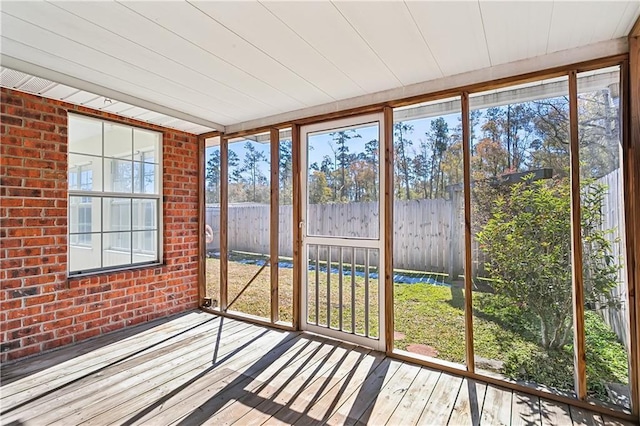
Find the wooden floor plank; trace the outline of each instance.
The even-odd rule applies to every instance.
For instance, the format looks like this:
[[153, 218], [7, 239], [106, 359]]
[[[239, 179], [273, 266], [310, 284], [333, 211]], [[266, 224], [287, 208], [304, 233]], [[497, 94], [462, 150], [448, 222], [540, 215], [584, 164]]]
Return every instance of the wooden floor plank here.
[[512, 398], [512, 391], [507, 389], [498, 387], [493, 385], [488, 385], [485, 394], [485, 399], [481, 416], [481, 424], [501, 426], [509, 426], [511, 422]]
[[587, 410], [582, 408], [571, 406], [570, 409], [571, 418], [574, 426], [600, 426], [605, 425], [601, 415]]
[[[186, 345], [174, 352], [170, 352], [154, 358], [155, 353], [150, 354], [150, 359], [129, 369], [112, 374], [110, 370], [105, 370], [99, 381], [92, 386], [82, 388], [71, 391], [64, 389], [60, 390], [55, 400], [59, 407], [55, 412], [50, 411], [47, 406], [38, 405], [38, 411], [33, 419], [37, 424], [46, 424], [55, 418], [60, 419], [62, 424], [76, 424], [96, 414], [113, 408], [129, 400], [132, 396], [145, 391], [164, 381], [169, 377], [184, 374], [184, 369], [193, 368], [190, 364], [193, 360], [197, 360], [202, 353], [211, 356], [216, 337], [213, 333], [208, 338], [202, 338], [197, 347]], [[251, 327], [240, 330], [238, 341], [239, 345], [257, 335], [257, 329]], [[220, 347], [220, 354], [223, 355], [233, 350], [235, 346], [226, 343]], [[27, 407], [30, 415], [35, 411]]]
[[[182, 354], [176, 358], [181, 364], [172, 366], [164, 372], [141, 384], [130, 389], [129, 398], [114, 407], [113, 403], [118, 401], [110, 400], [106, 407], [102, 404], [96, 405], [95, 409], [81, 409], [77, 414], [83, 417], [72, 417], [74, 422], [84, 421], [89, 417], [88, 423], [95, 424], [104, 424], [112, 420], [114, 414], [118, 414], [118, 423], [139, 422], [144, 423], [144, 418], [155, 414], [155, 409], [162, 410], [172, 403], [171, 397], [184, 398], [201, 382], [222, 382], [232, 375], [237, 376], [236, 369], [253, 363], [260, 355], [262, 350], [268, 351], [267, 347], [271, 348], [279, 344], [286, 344], [286, 340], [290, 339], [294, 336], [284, 333], [274, 333], [264, 334], [252, 327], [253, 331], [237, 338], [236, 344], [221, 344], [218, 352], [217, 361], [212, 362], [212, 345], [205, 344], [201, 349]], [[237, 345], [244, 345], [241, 351], [236, 351]]]
[[460, 389], [449, 420], [448, 424], [453, 426], [462, 425], [479, 425], [487, 384], [485, 383], [465, 378]]
[[357, 371], [357, 367], [361, 364], [368, 365], [377, 365], [384, 357], [382, 354], [372, 355], [370, 350], [362, 348], [357, 348], [348, 353], [346, 358], [337, 364], [330, 370], [324, 373], [285, 406], [278, 411], [269, 419], [265, 423], [285, 425], [290, 425], [301, 419], [308, 423], [314, 418], [307, 416], [308, 411], [327, 393], [329, 393], [332, 389], [337, 388], [350, 373]]
[[610, 416], [602, 415], [602, 419], [605, 426], [634, 426], [634, 424], [623, 420], [614, 418]]
[[328, 357], [324, 359], [313, 368], [308, 369], [287, 381], [286, 385], [279, 388], [278, 392], [269, 398], [266, 398], [253, 409], [237, 420], [234, 424], [243, 425], [258, 425], [263, 423], [282, 409], [286, 407], [287, 409], [299, 395], [303, 393], [317, 381], [330, 377], [338, 370], [341, 364], [349, 362], [350, 359], [355, 359], [361, 354], [370, 352], [370, 350], [344, 343], [336, 347]]
[[[314, 404], [307, 409], [296, 418], [292, 416], [286, 416], [287, 424], [292, 424], [304, 421], [305, 425], [310, 426], [323, 424], [349, 397], [352, 393], [358, 389], [371, 373], [375, 370], [385, 357], [383, 353], [372, 353], [352, 367], [351, 371], [334, 386], [327, 390], [323, 395], [316, 399]], [[277, 418], [272, 417], [264, 425], [279, 425], [285, 422]]]
[[403, 363], [398, 370], [386, 384], [373, 402], [362, 415], [356, 424], [362, 425], [370, 424], [385, 424], [392, 415], [416, 377], [420, 370], [419, 366]]
[[459, 376], [455, 376], [447, 373], [442, 373], [433, 391], [433, 394], [427, 403], [417, 424], [423, 425], [446, 424], [450, 416], [458, 394], [462, 384], [463, 379]]
[[82, 357], [100, 357], [111, 352], [118, 346], [128, 346], [133, 349], [150, 336], [160, 333], [169, 333], [173, 330], [181, 330], [212, 319], [212, 315], [199, 311], [190, 311], [184, 313], [144, 323], [106, 334], [75, 344], [58, 348], [50, 352], [29, 359], [29, 363], [22, 360], [3, 364], [0, 374], [3, 387], [23, 378], [28, 378], [34, 374], [53, 367], [58, 368], [66, 361], [75, 366]]
[[540, 398], [540, 404], [541, 422], [543, 426], [570, 425], [572, 422], [568, 405], [542, 398]]
[[[177, 333], [183, 332], [189, 328], [199, 328], [205, 321], [205, 317], [198, 316], [197, 320], [191, 319], [191, 323], [185, 324], [181, 321], [176, 323], [167, 323], [160, 332], [140, 335], [135, 338], [119, 341], [103, 347], [99, 347], [95, 350], [82, 356], [12, 382], [2, 386], [3, 391], [0, 401], [3, 407], [11, 407], [13, 403], [11, 397], [18, 394], [20, 399], [28, 399], [36, 395], [65, 384], [124, 358], [132, 357], [146, 348], [152, 347], [170, 338]], [[215, 321], [217, 318], [210, 318], [206, 321]], [[17, 364], [13, 368], [20, 368], [21, 364]], [[33, 360], [38, 362], [39, 357]]]
[[411, 425], [417, 423], [421, 415], [423, 410], [432, 394], [438, 380], [442, 372], [426, 368], [422, 368], [400, 402], [398, 406], [386, 424], [390, 426], [399, 425]]
[[[193, 329], [189, 329], [184, 333], [143, 352], [132, 358], [122, 358], [121, 362], [114, 363], [102, 369], [92, 370], [90, 373], [64, 384], [64, 386], [57, 390], [53, 387], [40, 394], [36, 393], [37, 388], [32, 388], [22, 393], [5, 399], [8, 408], [14, 406], [13, 404], [22, 401], [23, 406], [15, 410], [16, 412], [31, 410], [46, 411], [46, 405], [55, 399], [59, 402], [60, 394], [64, 394], [64, 401], [68, 402], [73, 400], [73, 396], [84, 399], [93, 392], [109, 386], [108, 381], [114, 374], [128, 375], [131, 371], [146, 367], [152, 369], [158, 368], [156, 360], [161, 356], [174, 353], [197, 344], [207, 332], [211, 331], [212, 323]], [[229, 326], [231, 332], [247, 328], [241, 323], [237, 322]], [[25, 405], [24, 401], [33, 401]], [[66, 367], [61, 372], [68, 371]]]
[[[325, 423], [331, 425], [354, 424], [362, 415], [377, 396], [379, 392], [393, 376], [402, 364], [401, 362], [389, 358], [385, 358], [363, 383], [361, 387], [352, 393], [350, 397], [343, 403]], [[295, 424], [305, 425], [305, 421], [300, 421]]]
[[417, 424], [490, 424], [593, 425], [630, 426], [627, 422], [586, 410], [448, 374], [388, 358], [382, 353], [321, 337], [273, 329], [243, 322], [193, 312], [143, 327], [124, 330], [79, 345], [74, 355], [73, 346], [9, 364], [2, 377], [9, 378], [1, 384], [2, 410], [1, 425], [20, 424], [25, 426], [47, 424], [128, 425], [209, 424], [218, 426], [228, 424], [303, 425], [336, 424], [410, 425]]
[[511, 426], [530, 425], [540, 425], [541, 421], [540, 408], [540, 397], [535, 396], [516, 391], [513, 391], [511, 418]]
[[209, 388], [201, 389], [184, 403], [180, 405], [179, 410], [173, 410], [170, 417], [161, 418], [157, 417], [149, 419], [155, 423], [165, 419], [164, 424], [173, 423], [195, 423], [195, 416], [203, 417], [203, 421], [213, 422], [220, 425], [230, 424], [248, 412], [263, 399], [256, 396], [260, 392], [265, 393], [274, 392], [297, 374], [305, 371], [319, 363], [328, 356], [333, 347], [320, 340], [316, 340], [309, 342], [305, 342], [304, 350], [301, 354], [299, 349], [290, 356], [277, 356], [275, 360], [269, 354], [241, 375], [235, 380], [230, 382], [217, 392]]

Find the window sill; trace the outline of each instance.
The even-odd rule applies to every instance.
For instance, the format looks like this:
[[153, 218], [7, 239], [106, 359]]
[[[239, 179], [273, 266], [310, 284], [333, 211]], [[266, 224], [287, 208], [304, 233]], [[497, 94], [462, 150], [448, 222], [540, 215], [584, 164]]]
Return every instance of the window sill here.
[[78, 279], [95, 276], [108, 275], [114, 273], [133, 271], [144, 269], [157, 268], [167, 266], [163, 263], [159, 262], [152, 263], [148, 263], [132, 265], [126, 265], [121, 267], [117, 267], [106, 269], [94, 270], [85, 272], [75, 273], [71, 275], [67, 274], [67, 281], [72, 281]]

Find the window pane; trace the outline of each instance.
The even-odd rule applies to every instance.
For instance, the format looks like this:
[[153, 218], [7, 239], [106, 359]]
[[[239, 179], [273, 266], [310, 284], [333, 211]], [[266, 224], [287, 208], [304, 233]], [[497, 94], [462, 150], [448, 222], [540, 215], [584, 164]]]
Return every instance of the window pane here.
[[132, 159], [132, 151], [133, 147], [132, 134], [132, 127], [124, 126], [104, 122], [104, 157], [113, 157], [130, 160]]
[[101, 198], [97, 197], [85, 197], [71, 196], [69, 199], [68, 212], [69, 210], [69, 233], [81, 233], [100, 232], [101, 228]]
[[134, 128], [133, 132], [134, 144], [134, 160], [151, 163], [159, 163], [160, 153], [160, 141], [161, 135], [156, 132], [147, 131]]
[[570, 192], [569, 169], [569, 111], [567, 78], [563, 77], [472, 95], [471, 100], [472, 255], [475, 366], [477, 370], [499, 374], [515, 380], [568, 392], [574, 391]]
[[101, 236], [98, 232], [91, 234], [85, 234], [72, 236], [70, 240], [75, 239], [77, 241], [81, 239], [83, 244], [75, 243], [69, 243], [69, 272], [81, 273], [81, 272], [99, 268], [102, 266], [100, 253], [101, 247]]
[[68, 159], [68, 180], [69, 190], [88, 191], [102, 191], [102, 158], [75, 154], [69, 154]]
[[[379, 169], [379, 124], [365, 124], [355, 128], [346, 128], [307, 135], [307, 143], [308, 173], [307, 177], [308, 213], [308, 222], [307, 227], [309, 235], [360, 238], [378, 238], [379, 230], [379, 200], [378, 191]], [[354, 228], [350, 222], [360, 224]]]
[[630, 409], [629, 368], [629, 344], [627, 334], [629, 326], [627, 272], [625, 260], [623, 187], [620, 154], [622, 140], [619, 67], [578, 74], [578, 103], [579, 145], [581, 189], [581, 221], [583, 252], [583, 273], [585, 300], [585, 344], [588, 396]]
[[159, 166], [154, 164], [147, 163], [133, 162], [134, 172], [134, 179], [133, 183], [134, 193], [155, 194], [159, 194], [159, 179], [157, 179], [159, 172]]
[[409, 352], [416, 356], [461, 365], [465, 364], [465, 299], [463, 271], [464, 254], [462, 144], [460, 98], [452, 98], [394, 110], [394, 236], [393, 240], [394, 260], [394, 282], [395, 348]]
[[157, 231], [133, 231], [133, 262], [136, 263], [157, 261]]
[[89, 154], [98, 156], [102, 156], [102, 122], [97, 120], [82, 117], [74, 115], [68, 115], [68, 133], [69, 153]]
[[112, 231], [127, 231], [131, 230], [131, 199], [115, 198], [104, 198], [103, 203], [103, 229], [105, 232]]
[[153, 199], [133, 199], [133, 230], [155, 230], [157, 227], [157, 200]]
[[133, 163], [129, 161], [105, 158], [104, 160], [105, 180], [104, 191], [108, 192], [132, 193], [133, 171]]
[[113, 233], [104, 233], [103, 236], [104, 240], [103, 247], [103, 267], [108, 267], [122, 265], [127, 265], [131, 263], [131, 232], [115, 232]]

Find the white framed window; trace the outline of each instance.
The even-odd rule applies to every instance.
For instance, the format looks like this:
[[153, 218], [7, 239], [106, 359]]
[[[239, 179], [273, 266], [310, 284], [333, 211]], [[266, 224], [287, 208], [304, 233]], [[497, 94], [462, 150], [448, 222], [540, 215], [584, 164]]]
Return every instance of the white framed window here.
[[69, 114], [68, 125], [68, 217], [69, 221], [68, 270], [69, 275], [89, 274], [114, 269], [124, 269], [132, 266], [161, 263], [162, 255], [162, 167], [161, 161], [162, 133], [75, 114]]

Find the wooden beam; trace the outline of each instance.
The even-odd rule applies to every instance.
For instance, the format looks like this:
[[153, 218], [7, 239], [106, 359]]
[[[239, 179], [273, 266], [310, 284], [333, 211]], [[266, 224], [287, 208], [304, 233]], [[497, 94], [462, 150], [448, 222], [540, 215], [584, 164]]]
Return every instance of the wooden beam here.
[[629, 39], [629, 61], [622, 66], [622, 96], [624, 119], [626, 123], [623, 134], [623, 177], [625, 216], [625, 227], [628, 291], [630, 360], [630, 383], [632, 411], [636, 417], [636, 421], [640, 421], [640, 298], [637, 293], [640, 286], [640, 18], [639, 18]]
[[205, 223], [206, 198], [205, 195], [205, 137], [198, 137], [198, 229], [198, 279], [198, 306], [203, 306], [206, 295], [206, 258]]
[[394, 233], [393, 224], [394, 182], [394, 172], [393, 109], [390, 107], [385, 107], [383, 113], [383, 124], [384, 134], [382, 138], [385, 157], [385, 162], [383, 166], [383, 172], [385, 176], [384, 199], [385, 222], [383, 225], [385, 242], [384, 249], [384, 260], [385, 270], [384, 285], [385, 307], [383, 315], [385, 323], [385, 345], [386, 353], [389, 354], [393, 351], [394, 341], [394, 305], [393, 292], [394, 288], [393, 277], [393, 237]]
[[279, 169], [279, 130], [274, 128], [270, 132], [271, 161], [270, 204], [270, 256], [271, 310], [271, 322], [274, 323], [279, 320], [279, 271], [278, 267], [279, 253]]
[[583, 251], [581, 235], [581, 209], [580, 186], [579, 141], [577, 91], [577, 72], [574, 70], [569, 73], [570, 146], [570, 169], [571, 191], [571, 219], [572, 275], [574, 346], [575, 391], [580, 400], [585, 400], [587, 394], [584, 316], [584, 307], [585, 303], [584, 294], [583, 269]]
[[[640, 37], [640, 16], [639, 16], [633, 26], [629, 34], [629, 38], [634, 37]], [[631, 53], [631, 48], [629, 50]]]
[[204, 141], [207, 139], [220, 136], [223, 134], [219, 131], [213, 131], [209, 132], [203, 133], [197, 136], [202, 139]]
[[272, 323], [260, 317], [240, 312], [235, 311], [231, 311], [223, 312], [209, 308], [205, 307], [201, 307], [200, 310], [211, 314], [227, 318], [244, 321], [250, 323], [282, 330], [289, 331], [296, 331], [293, 327], [285, 323], [280, 322], [276, 323]]
[[[470, 162], [471, 155], [470, 136], [470, 125], [469, 94], [465, 91], [461, 96], [462, 116], [463, 167], [464, 201], [464, 239], [465, 243], [464, 276], [465, 332], [466, 366], [468, 371], [475, 372], [474, 342], [473, 337], [473, 299], [472, 294], [473, 288], [472, 265], [472, 248], [471, 237], [472, 233], [471, 224], [471, 185]], [[454, 222], [451, 226], [457, 226]]]
[[301, 203], [301, 180], [303, 176], [301, 169], [301, 157], [303, 154], [303, 149], [300, 138], [300, 126], [295, 123], [292, 127], [292, 172], [293, 194], [293, 246], [293, 291], [292, 298], [293, 310], [292, 325], [295, 330], [299, 330], [301, 325], [301, 300], [300, 300], [302, 280], [302, 235], [301, 222], [302, 218]]
[[220, 297], [219, 306], [221, 311], [227, 310], [228, 294], [228, 194], [228, 140], [226, 136], [222, 136], [220, 148]]

